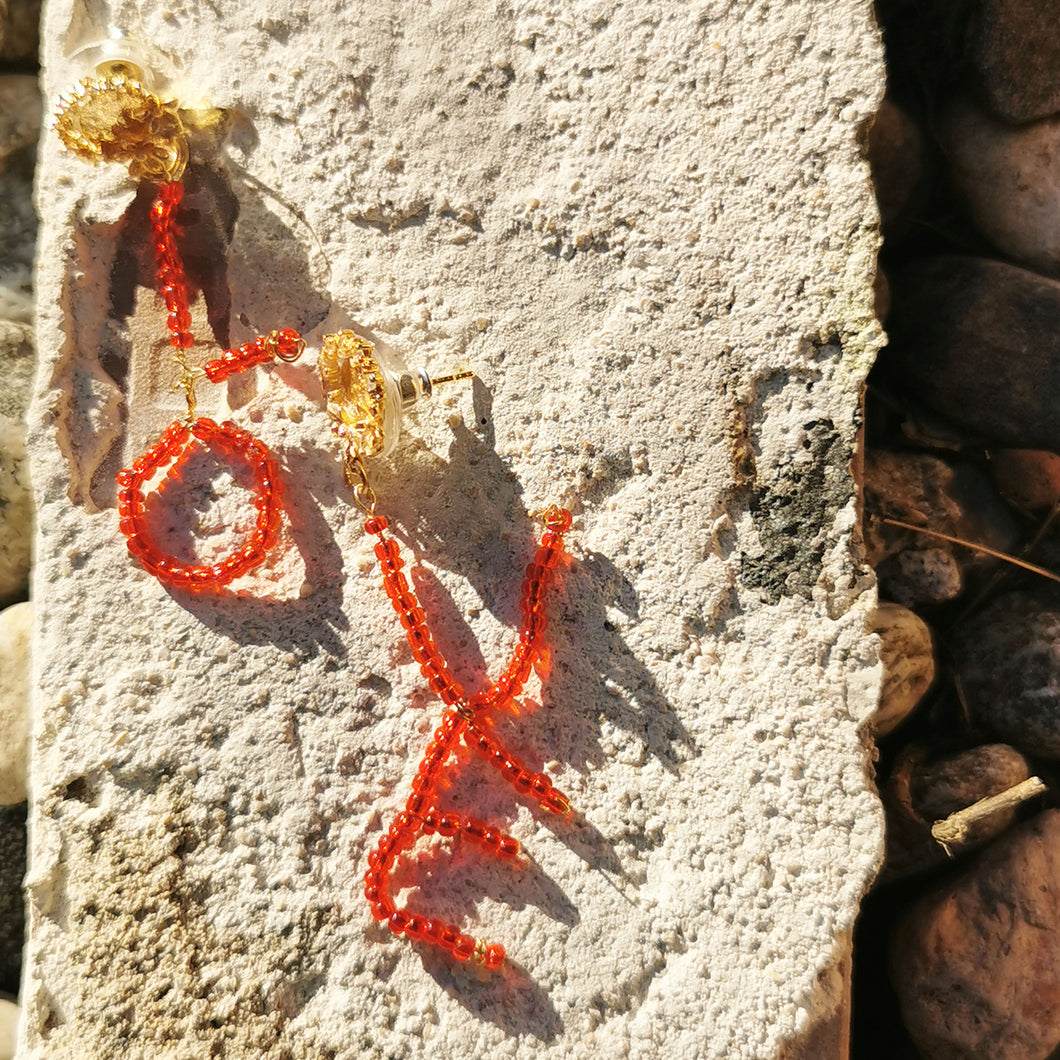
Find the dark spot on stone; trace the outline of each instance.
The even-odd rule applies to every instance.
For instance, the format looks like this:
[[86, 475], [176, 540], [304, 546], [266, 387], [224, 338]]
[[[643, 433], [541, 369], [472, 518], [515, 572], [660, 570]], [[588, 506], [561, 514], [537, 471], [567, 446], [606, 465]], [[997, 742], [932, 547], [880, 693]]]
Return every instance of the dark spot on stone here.
[[763, 590], [770, 603], [776, 603], [785, 595], [809, 595], [818, 578], [835, 516], [848, 500], [853, 488], [848, 476], [842, 472], [850, 462], [849, 448], [829, 420], [818, 420], [805, 425], [806, 439], [804, 445], [811, 458], [803, 464], [792, 463], [778, 470], [775, 479], [753, 494], [749, 509], [755, 521], [765, 553], [754, 558], [744, 557], [742, 572], [744, 584]]
[[81, 776], [68, 783], [63, 790], [63, 799], [78, 801], [87, 804], [93, 804], [95, 800], [95, 793], [93, 787], [85, 776]]
[[14, 996], [18, 994], [24, 939], [24, 905], [21, 887], [26, 868], [27, 835], [26, 831], [27, 803], [0, 807], [0, 990]]

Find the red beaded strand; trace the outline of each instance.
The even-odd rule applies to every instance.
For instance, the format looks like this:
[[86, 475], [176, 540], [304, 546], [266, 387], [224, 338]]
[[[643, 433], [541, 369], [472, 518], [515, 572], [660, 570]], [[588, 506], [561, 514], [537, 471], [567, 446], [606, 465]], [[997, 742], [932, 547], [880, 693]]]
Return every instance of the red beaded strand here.
[[484, 852], [502, 860], [513, 860], [521, 850], [518, 840], [482, 820], [439, 809], [436, 796], [452, 750], [461, 738], [505, 777], [517, 791], [534, 799], [546, 810], [561, 815], [570, 813], [570, 803], [545, 774], [532, 772], [500, 743], [484, 715], [519, 695], [542, 649], [545, 624], [543, 610], [544, 592], [563, 553], [562, 535], [572, 525], [570, 512], [554, 507], [546, 515], [546, 529], [534, 562], [527, 567], [521, 602], [523, 624], [511, 663], [498, 681], [468, 702], [431, 637], [424, 613], [402, 569], [404, 565], [397, 541], [386, 536], [387, 519], [371, 514], [365, 525], [366, 532], [378, 538], [375, 550], [382, 571], [384, 587], [405, 631], [411, 650], [431, 688], [448, 706], [424, 753], [403, 811], [399, 813], [368, 858], [364, 892], [375, 920], [385, 922], [392, 933], [440, 947], [462, 963], [472, 959], [493, 971], [501, 967], [505, 959], [505, 947], [461, 934], [455, 925], [397, 907], [389, 893], [390, 875], [397, 856], [413, 846], [419, 834], [466, 838]]
[[178, 350], [188, 350], [195, 342], [190, 330], [191, 323], [186, 276], [182, 260], [176, 244], [175, 214], [184, 194], [183, 182], [174, 181], [161, 184], [151, 208], [151, 223], [159, 288], [168, 309], [167, 328], [170, 333], [170, 343]]
[[234, 349], [225, 350], [220, 358], [206, 363], [203, 367], [203, 372], [210, 381], [217, 383], [224, 381], [231, 375], [241, 373], [255, 366], [273, 361], [278, 357], [283, 360], [294, 360], [305, 346], [297, 330], [286, 328], [266, 336], [260, 336]]
[[[229, 421], [219, 426], [207, 417], [194, 419], [193, 376], [185, 354], [193, 345], [187, 278], [177, 244], [176, 213], [185, 192], [180, 180], [160, 184], [150, 214], [159, 291], [165, 301], [170, 344], [175, 348], [189, 402], [189, 421], [171, 424], [154, 446], [118, 475], [119, 528], [126, 537], [129, 551], [148, 571], [169, 584], [195, 592], [219, 589], [261, 563], [275, 540], [280, 523], [282, 486], [276, 461], [263, 443]], [[144, 483], [183, 454], [192, 437], [247, 465], [254, 477], [255, 528], [243, 546], [213, 565], [186, 564], [160, 550], [151, 539], [144, 515]], [[275, 358], [294, 360], [305, 346], [297, 331], [288, 328], [257, 338], [207, 364], [203, 372], [211, 381], [220, 382], [231, 374]]]

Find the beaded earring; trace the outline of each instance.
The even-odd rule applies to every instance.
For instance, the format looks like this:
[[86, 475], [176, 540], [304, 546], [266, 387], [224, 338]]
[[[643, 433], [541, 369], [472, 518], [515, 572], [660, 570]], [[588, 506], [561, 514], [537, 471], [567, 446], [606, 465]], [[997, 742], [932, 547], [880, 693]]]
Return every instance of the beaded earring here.
[[441, 806], [442, 781], [452, 779], [461, 767], [450, 760], [460, 739], [519, 792], [555, 815], [569, 815], [571, 803], [546, 774], [530, 769], [501, 743], [490, 716], [518, 698], [544, 648], [544, 595], [563, 556], [563, 534], [571, 527], [571, 512], [554, 506], [544, 514], [545, 529], [533, 562], [526, 567], [520, 606], [523, 622], [511, 660], [501, 677], [487, 688], [468, 697], [432, 639], [424, 611], [402, 569], [404, 564], [397, 541], [387, 534], [388, 520], [377, 511], [377, 499], [368, 477], [365, 460], [389, 450], [396, 444], [402, 410], [443, 380], [399, 374], [382, 366], [371, 343], [349, 331], [326, 337], [319, 361], [321, 378], [334, 431], [342, 443], [346, 481], [367, 517], [364, 531], [377, 539], [374, 549], [382, 574], [383, 586], [397, 614], [411, 650], [429, 686], [445, 706], [439, 725], [425, 750], [405, 804], [368, 858], [364, 892], [374, 919], [386, 922], [391, 932], [441, 948], [460, 962], [472, 961], [495, 971], [505, 963], [505, 947], [463, 934], [457, 926], [422, 911], [398, 908], [390, 892], [392, 873], [398, 858], [410, 850], [421, 835], [460, 837], [502, 861], [511, 861], [520, 853], [520, 842], [487, 822]]
[[[187, 405], [187, 416], [169, 425], [155, 444], [117, 476], [120, 532], [126, 537], [128, 550], [148, 572], [173, 586], [195, 592], [218, 590], [263, 562], [280, 526], [282, 487], [275, 458], [262, 442], [230, 421], [219, 424], [196, 414], [195, 384], [200, 377], [219, 383], [235, 372], [276, 359], [293, 361], [306, 345], [295, 330], [287, 328], [257, 338], [196, 369], [189, 363], [189, 351], [194, 346], [186, 274], [177, 242], [179, 228], [176, 217], [184, 192], [182, 177], [189, 158], [187, 130], [175, 100], [164, 100], [144, 87], [144, 71], [131, 60], [112, 57], [96, 68], [99, 76], [82, 80], [73, 91], [60, 97], [54, 128], [66, 149], [88, 160], [125, 163], [131, 176], [156, 186], [150, 214], [158, 290], [167, 308], [166, 324]], [[161, 550], [152, 540], [145, 514], [146, 498], [157, 489], [145, 488], [160, 472], [169, 476], [195, 440], [220, 454], [228, 463], [245, 465], [252, 477], [256, 517], [249, 540], [220, 561], [208, 564], [185, 563]]]

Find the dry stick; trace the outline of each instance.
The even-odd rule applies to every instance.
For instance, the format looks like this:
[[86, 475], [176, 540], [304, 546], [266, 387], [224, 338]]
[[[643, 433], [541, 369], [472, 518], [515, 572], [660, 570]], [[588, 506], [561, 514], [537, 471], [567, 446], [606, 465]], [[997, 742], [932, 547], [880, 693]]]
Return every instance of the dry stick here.
[[985, 798], [934, 823], [931, 829], [932, 836], [943, 848], [949, 857], [954, 856], [950, 846], [960, 847], [967, 841], [969, 832], [973, 825], [1003, 810], [1012, 808], [1046, 791], [1046, 784], [1036, 775], [998, 794]]
[[913, 525], [902, 521], [884, 517], [879, 517], [880, 521], [886, 524], [926, 535], [968, 548], [997, 558], [1047, 578], [1056, 582], [1060, 582], [1060, 576], [1047, 569], [985, 546], [936, 531]]
[[966, 728], [970, 730], [973, 726], [970, 707], [968, 703], [963, 684], [956, 668], [951, 661], [950, 670], [955, 691], [960, 709], [962, 713]]

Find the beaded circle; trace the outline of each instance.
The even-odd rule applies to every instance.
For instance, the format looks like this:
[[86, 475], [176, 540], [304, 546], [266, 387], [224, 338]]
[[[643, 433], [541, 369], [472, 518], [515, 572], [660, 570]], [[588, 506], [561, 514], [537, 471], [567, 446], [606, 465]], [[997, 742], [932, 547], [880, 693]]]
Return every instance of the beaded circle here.
[[[128, 468], [118, 474], [119, 528], [127, 540], [128, 550], [149, 573], [177, 587], [195, 592], [216, 590], [248, 572], [263, 561], [275, 538], [280, 522], [282, 485], [275, 459], [263, 443], [228, 420], [220, 425], [207, 418], [198, 418], [189, 425], [179, 421], [170, 425], [156, 444], [151, 447]], [[244, 463], [252, 473], [256, 518], [254, 528], [247, 542], [217, 563], [206, 565], [187, 564], [160, 549], [152, 539], [145, 516], [144, 484], [184, 453], [192, 438], [225, 451], [229, 460]]]

